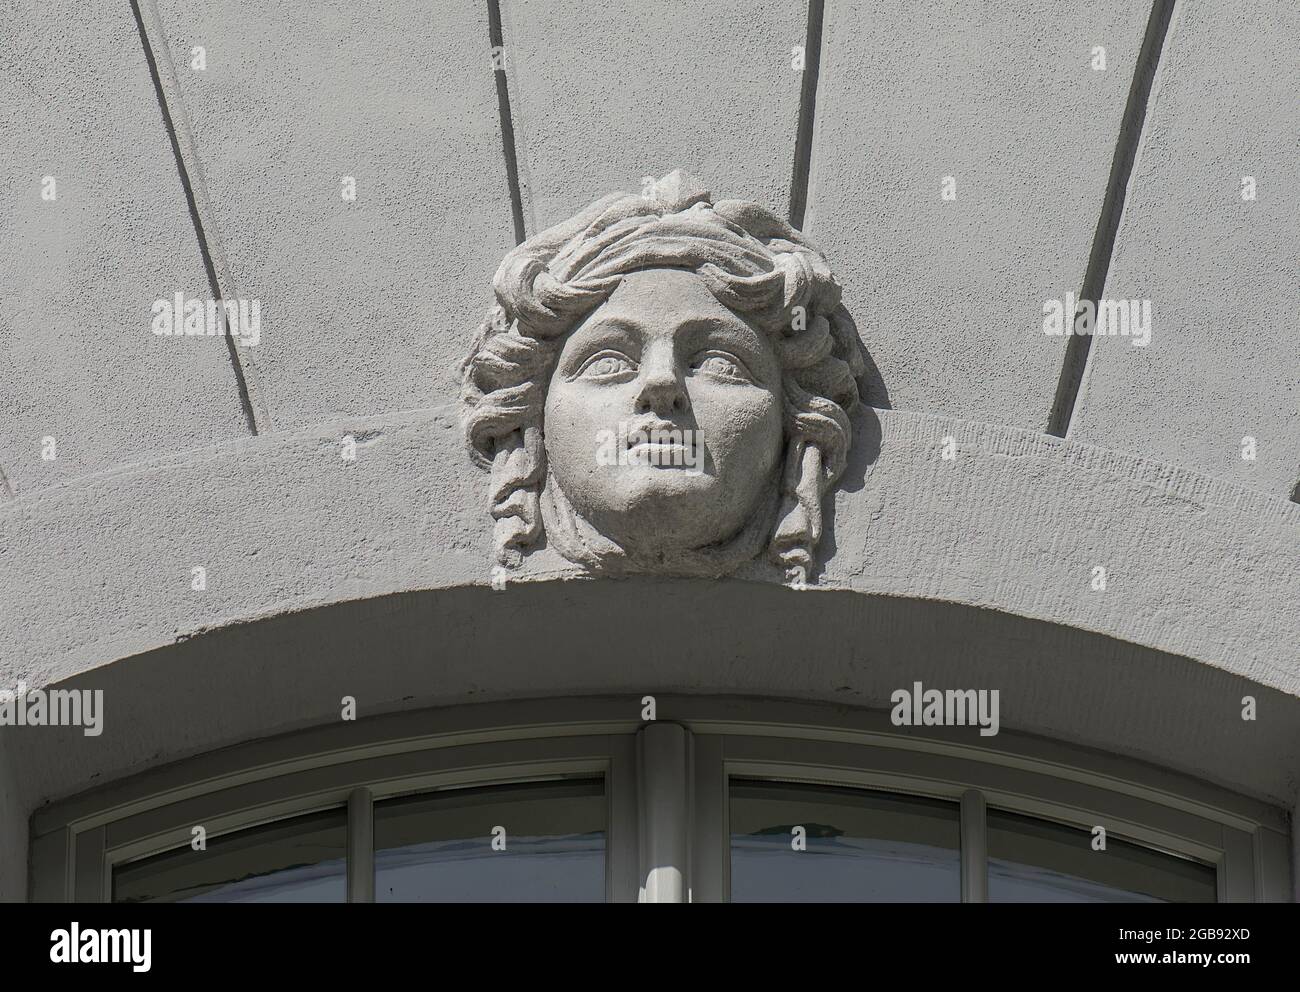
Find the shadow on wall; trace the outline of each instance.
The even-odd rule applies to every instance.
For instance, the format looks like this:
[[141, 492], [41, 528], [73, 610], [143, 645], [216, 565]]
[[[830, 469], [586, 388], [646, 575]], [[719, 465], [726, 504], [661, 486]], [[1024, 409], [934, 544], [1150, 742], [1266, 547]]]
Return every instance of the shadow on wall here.
[[[845, 312], [855, 335], [862, 344], [862, 356], [865, 368], [858, 379], [863, 402], [878, 409], [892, 409], [889, 392], [882, 375], [870, 351], [870, 343], [863, 340], [853, 315], [846, 310]], [[870, 459], [874, 461], [874, 453]]]

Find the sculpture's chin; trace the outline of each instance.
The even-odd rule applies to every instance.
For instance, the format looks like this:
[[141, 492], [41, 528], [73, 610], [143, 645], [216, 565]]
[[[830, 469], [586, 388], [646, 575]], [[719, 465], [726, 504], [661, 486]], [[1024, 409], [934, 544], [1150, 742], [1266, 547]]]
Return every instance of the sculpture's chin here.
[[655, 555], [704, 547], [725, 541], [741, 530], [752, 514], [762, 492], [737, 493], [716, 476], [678, 467], [627, 466], [605, 476], [598, 488], [560, 484], [575, 513], [625, 550]]
[[547, 541], [561, 556], [599, 572], [626, 572], [649, 571], [690, 575], [722, 575], [758, 555], [766, 546], [775, 521], [776, 487], [771, 485], [743, 500], [728, 497], [714, 477], [651, 469], [648, 476], [630, 472], [615, 489], [604, 492], [601, 503], [583, 500], [576, 506], [553, 476], [548, 476], [541, 503]]

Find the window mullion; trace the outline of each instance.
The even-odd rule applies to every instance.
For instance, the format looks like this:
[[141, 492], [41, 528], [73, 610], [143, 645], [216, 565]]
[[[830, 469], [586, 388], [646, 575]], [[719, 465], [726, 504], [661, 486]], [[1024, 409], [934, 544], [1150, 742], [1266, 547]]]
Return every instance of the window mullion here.
[[669, 723], [651, 723], [638, 733], [639, 836], [641, 859], [640, 879], [640, 902], [686, 902], [689, 886], [688, 870], [690, 850], [689, 835], [691, 736], [683, 726]]
[[960, 821], [961, 827], [961, 894], [963, 903], [984, 903], [988, 902], [987, 831], [987, 806], [983, 794], [977, 790], [968, 790], [961, 795]]
[[374, 842], [373, 796], [369, 788], [359, 787], [351, 792], [348, 803], [347, 860], [347, 897], [349, 903], [373, 903], [375, 899]]

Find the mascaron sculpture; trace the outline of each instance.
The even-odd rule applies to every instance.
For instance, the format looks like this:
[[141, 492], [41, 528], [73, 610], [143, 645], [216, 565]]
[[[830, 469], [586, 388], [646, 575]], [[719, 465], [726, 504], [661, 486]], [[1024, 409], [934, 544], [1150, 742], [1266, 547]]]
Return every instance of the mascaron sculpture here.
[[807, 581], [822, 533], [822, 497], [840, 478], [851, 442], [850, 413], [858, 401], [863, 358], [855, 327], [840, 302], [841, 291], [821, 253], [779, 216], [749, 200], [718, 200], [677, 170], [635, 194], [612, 193], [510, 251], [493, 279], [497, 302], [483, 322], [463, 368], [463, 424], [472, 457], [491, 472], [490, 502], [498, 569], [515, 569], [543, 543], [593, 575], [723, 576], [764, 555], [795, 586]]

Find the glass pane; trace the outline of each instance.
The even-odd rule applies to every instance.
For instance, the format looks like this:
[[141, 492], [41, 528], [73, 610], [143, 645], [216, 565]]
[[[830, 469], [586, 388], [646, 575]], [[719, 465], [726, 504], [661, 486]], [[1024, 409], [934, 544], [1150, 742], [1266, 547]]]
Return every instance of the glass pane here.
[[[732, 779], [730, 790], [731, 896], [733, 902], [777, 901], [788, 902], [960, 902], [959, 808], [957, 804], [865, 790]], [[795, 850], [795, 826], [806, 830], [806, 850]]]
[[376, 893], [377, 902], [599, 902], [605, 899], [605, 859], [607, 808], [603, 780], [590, 780], [526, 783], [495, 787], [450, 790], [375, 804], [374, 814]]
[[1091, 831], [995, 810], [988, 811], [989, 899], [993, 902], [1216, 902], [1216, 873], [1213, 867], [1107, 836], [1105, 851], [1093, 851]]
[[205, 851], [194, 851], [190, 846], [118, 867], [114, 872], [114, 902], [346, 902], [346, 813], [342, 809], [303, 816], [208, 839]]

